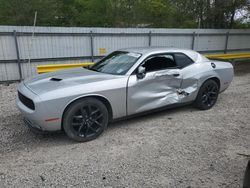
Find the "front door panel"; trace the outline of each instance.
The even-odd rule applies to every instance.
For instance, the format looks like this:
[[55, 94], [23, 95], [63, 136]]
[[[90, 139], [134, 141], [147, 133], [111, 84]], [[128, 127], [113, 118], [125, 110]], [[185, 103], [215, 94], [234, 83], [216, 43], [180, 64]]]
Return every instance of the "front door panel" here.
[[182, 77], [179, 69], [170, 69], [168, 70], [164, 70], [152, 72], [147, 73], [143, 79], [138, 79], [136, 75], [131, 75], [128, 82], [128, 100], [127, 98], [128, 115], [130, 115], [154, 109], [168, 105], [176, 103], [179, 101], [179, 97], [177, 91], [180, 87], [182, 79]]

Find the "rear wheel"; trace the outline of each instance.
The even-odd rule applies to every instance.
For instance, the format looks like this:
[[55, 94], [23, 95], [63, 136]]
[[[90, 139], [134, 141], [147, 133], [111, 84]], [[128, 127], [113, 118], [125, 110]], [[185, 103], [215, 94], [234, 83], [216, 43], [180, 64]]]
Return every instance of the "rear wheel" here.
[[219, 87], [217, 83], [213, 80], [207, 80], [201, 87], [197, 96], [197, 97], [195, 101], [195, 106], [200, 109], [203, 110], [207, 110], [213, 107], [215, 104], [217, 100], [219, 92]]
[[85, 98], [87, 99], [82, 99], [75, 102], [70, 105], [67, 109], [64, 115], [63, 124], [63, 126], [64, 130], [69, 137], [76, 141], [83, 142], [92, 140], [96, 138], [101, 134], [102, 134], [106, 127], [107, 127], [108, 121], [108, 112], [106, 106], [100, 101], [94, 98]]

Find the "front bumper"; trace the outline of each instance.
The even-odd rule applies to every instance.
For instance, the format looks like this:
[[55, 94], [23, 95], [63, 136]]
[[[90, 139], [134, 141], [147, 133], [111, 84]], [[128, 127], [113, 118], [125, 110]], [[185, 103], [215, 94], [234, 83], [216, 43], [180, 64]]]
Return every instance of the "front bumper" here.
[[35, 94], [30, 90], [22, 83], [21, 83], [18, 88], [18, 91], [33, 101], [35, 105], [35, 110], [33, 110], [24, 105], [19, 99], [17, 96], [16, 100], [16, 104], [18, 108], [24, 117], [25, 121], [25, 123], [32, 127], [33, 128], [38, 129], [44, 131], [56, 131], [61, 130], [61, 121], [53, 122], [47, 122], [46, 119], [48, 119], [53, 114], [49, 114], [47, 108], [46, 108], [41, 100], [38, 95]]
[[23, 120], [25, 124], [32, 132], [38, 133], [42, 134], [40, 133], [44, 133], [47, 131], [43, 131], [39, 126], [39, 128], [29, 120], [26, 118], [23, 119]]

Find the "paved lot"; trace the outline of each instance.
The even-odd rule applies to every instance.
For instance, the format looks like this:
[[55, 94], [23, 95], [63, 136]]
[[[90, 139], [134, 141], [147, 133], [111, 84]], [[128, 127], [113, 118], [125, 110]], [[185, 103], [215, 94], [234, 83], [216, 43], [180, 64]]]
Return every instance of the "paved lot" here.
[[242, 187], [242, 179], [248, 158], [240, 154], [250, 154], [250, 66], [242, 68], [236, 76], [230, 88], [220, 95], [217, 105], [209, 111], [200, 111], [190, 106], [165, 111], [112, 124], [104, 134], [96, 140], [86, 143], [76, 143], [68, 139], [65, 134], [61, 133], [46, 135], [36, 135], [30, 132], [24, 125], [20, 114], [15, 106], [16, 84], [12, 84], [8, 86], [0, 85], [0, 187], [28, 187], [45, 186], [64, 187], [68, 186], [85, 187]]

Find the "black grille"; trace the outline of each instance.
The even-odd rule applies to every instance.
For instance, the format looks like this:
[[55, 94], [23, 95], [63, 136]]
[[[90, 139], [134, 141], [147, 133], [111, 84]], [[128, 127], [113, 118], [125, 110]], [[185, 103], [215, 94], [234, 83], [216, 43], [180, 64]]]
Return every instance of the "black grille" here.
[[18, 95], [19, 99], [24, 105], [33, 110], [35, 110], [35, 106], [33, 101], [25, 96], [19, 92], [18, 91]]

